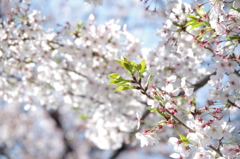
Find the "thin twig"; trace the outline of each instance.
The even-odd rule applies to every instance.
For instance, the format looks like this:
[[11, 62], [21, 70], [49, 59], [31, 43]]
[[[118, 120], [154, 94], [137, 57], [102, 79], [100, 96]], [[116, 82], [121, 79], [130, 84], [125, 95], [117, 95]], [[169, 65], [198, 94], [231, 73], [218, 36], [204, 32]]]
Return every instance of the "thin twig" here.
[[[185, 124], [179, 119], [174, 115], [167, 109], [165, 109], [166, 112], [176, 120], [177, 120], [179, 124], [183, 126], [191, 132], [194, 133], [196, 132]], [[223, 156], [219, 149], [217, 149], [211, 145], [208, 146], [208, 147], [215, 151], [217, 153], [221, 156]], [[205, 81], [201, 83], [204, 83], [209, 80], [210, 76], [210, 74], [208, 78], [206, 76], [206, 80], [205, 78], [201, 81]], [[147, 94], [145, 94], [147, 97], [150, 96], [146, 91], [144, 92]], [[166, 108], [160, 103], [159, 103], [162, 108]], [[145, 91], [143, 89], [140, 91]], [[141, 85], [140, 83], [139, 85]], [[150, 99], [152, 99], [151, 97]]]

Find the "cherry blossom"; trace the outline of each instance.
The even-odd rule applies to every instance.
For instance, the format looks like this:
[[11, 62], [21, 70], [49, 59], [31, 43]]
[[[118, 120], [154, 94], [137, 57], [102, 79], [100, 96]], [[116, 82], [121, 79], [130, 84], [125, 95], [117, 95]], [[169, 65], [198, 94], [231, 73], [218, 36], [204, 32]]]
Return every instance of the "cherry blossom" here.
[[153, 145], [153, 144], [158, 142], [159, 139], [160, 141], [160, 139], [156, 133], [154, 132], [150, 132], [152, 131], [144, 133], [143, 134], [139, 133], [136, 133], [136, 138], [140, 140], [141, 142], [141, 147], [147, 146], [149, 145]]
[[[63, 150], [80, 143], [76, 136], [78, 127], [84, 130], [84, 136], [99, 148], [106, 150], [122, 151], [122, 146], [128, 144], [134, 148], [136, 139], [140, 140], [140, 147], [152, 146], [156, 143], [167, 143], [166, 138], [174, 148], [174, 152], [169, 153], [172, 158], [235, 158], [239, 157], [239, 146], [237, 142], [239, 135], [238, 115], [240, 107], [240, 98], [239, 94], [240, 84], [239, 64], [240, 60], [239, 47], [239, 31], [240, 19], [239, 8], [240, 4], [238, 0], [225, 2], [214, 0], [198, 5], [187, 3], [180, 0], [162, 2], [167, 5], [160, 13], [160, 9], [154, 9], [155, 14], [164, 16], [163, 25], [156, 29], [158, 44], [153, 48], [142, 48], [143, 42], [128, 31], [127, 25], [122, 26], [119, 20], [112, 19], [104, 23], [98, 23], [94, 15], [90, 14], [88, 20], [75, 25], [70, 23], [60, 25], [58, 29], [45, 29], [45, 20], [40, 11], [31, 8], [31, 1], [14, 2], [15, 5], [2, 21], [0, 25], [0, 55], [2, 67], [0, 71], [0, 93], [3, 103], [0, 129], [2, 133], [1, 142], [14, 152], [17, 148], [16, 145], [26, 145], [34, 142], [34, 138], [42, 140], [31, 148], [31, 152], [43, 148], [46, 144], [48, 149], [54, 150], [51, 155], [48, 151], [43, 153], [44, 158], [58, 158]], [[84, 0], [86, 2], [99, 7], [103, 4], [103, 0]], [[36, 158], [41, 155], [36, 152], [36, 156], [28, 156], [24, 153], [19, 157], [26, 158]], [[114, 91], [113, 83], [118, 86], [123, 83], [124, 87], [120, 86]], [[198, 94], [203, 94], [205, 102], [198, 98]], [[46, 128], [46, 137], [40, 134]], [[139, 133], [140, 125], [144, 132]], [[57, 128], [52, 127], [54, 120]], [[67, 123], [61, 125], [60, 120]], [[175, 138], [176, 134], [181, 138]], [[47, 141], [51, 141], [48, 146]]]

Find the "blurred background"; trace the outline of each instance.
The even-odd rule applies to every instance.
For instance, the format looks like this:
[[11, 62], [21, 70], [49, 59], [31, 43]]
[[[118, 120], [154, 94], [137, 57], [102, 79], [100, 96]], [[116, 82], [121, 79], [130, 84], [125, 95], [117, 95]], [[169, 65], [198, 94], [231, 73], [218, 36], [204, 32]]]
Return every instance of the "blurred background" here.
[[[0, 159], [66, 159], [123, 159], [127, 158], [150, 159], [167, 159], [169, 154], [169, 149], [166, 143], [161, 143], [154, 146], [140, 148], [138, 142], [129, 147], [125, 147], [115, 150], [100, 150], [90, 142], [84, 138], [84, 126], [78, 118], [79, 110], [75, 110], [70, 107], [59, 107], [54, 110], [47, 110], [43, 107], [39, 107], [34, 111], [27, 111], [31, 106], [25, 103], [12, 102], [10, 105], [0, 99]], [[97, 23], [104, 23], [112, 19], [119, 20], [121, 25], [126, 24], [128, 31], [143, 42], [143, 47], [152, 47], [156, 46], [159, 40], [156, 36], [156, 30], [163, 23], [164, 18], [156, 14], [155, 9], [160, 9], [164, 7], [164, 1], [150, 1], [142, 2], [139, 0], [123, 0], [119, 1], [111, 0], [105, 0], [102, 6], [98, 6], [94, 7], [86, 3], [82, 0], [32, 0], [30, 9], [35, 10], [39, 10], [45, 18], [44, 26], [46, 29], [51, 28], [58, 31], [58, 27], [67, 23], [74, 26], [80, 21], [85, 22], [88, 18], [90, 14], [94, 14]], [[15, 0], [0, 0], [0, 15], [1, 19], [5, 19], [7, 14], [15, 4]], [[146, 8], [150, 10], [148, 12]]]
[[[152, 146], [141, 148], [139, 141], [135, 141], [130, 145], [124, 144], [121, 148], [114, 150], [101, 150], [88, 140], [85, 137], [86, 122], [84, 120], [85, 117], [80, 110], [65, 106], [59, 106], [54, 109], [49, 109], [41, 105], [34, 107], [28, 103], [21, 103], [14, 101], [10, 104], [2, 100], [0, 96], [0, 159], [124, 159], [128, 158], [149, 159], [169, 159], [169, 155], [172, 151], [166, 139], [162, 139], [159, 143]], [[46, 30], [51, 28], [56, 31], [67, 25], [74, 28], [80, 22], [86, 23], [91, 13], [95, 16], [97, 24], [104, 24], [112, 19], [118, 20], [121, 26], [126, 25], [129, 32], [142, 41], [142, 47], [153, 49], [161, 39], [156, 36], [158, 27], [162, 26], [166, 19], [165, 10], [167, 9], [166, 5], [167, 1], [171, 3], [171, 0], [104, 0], [102, 6], [93, 6], [81, 0], [32, 0], [30, 10], [39, 10], [45, 18], [43, 26]], [[17, 0], [0, 0], [0, 18], [4, 20], [6, 16], [16, 4]], [[206, 93], [197, 93], [198, 104], [204, 104], [206, 97]], [[207, 86], [200, 89], [199, 92], [204, 92], [210, 88]], [[186, 0], [188, 3], [192, 0]], [[129, 134], [134, 137], [134, 134]]]

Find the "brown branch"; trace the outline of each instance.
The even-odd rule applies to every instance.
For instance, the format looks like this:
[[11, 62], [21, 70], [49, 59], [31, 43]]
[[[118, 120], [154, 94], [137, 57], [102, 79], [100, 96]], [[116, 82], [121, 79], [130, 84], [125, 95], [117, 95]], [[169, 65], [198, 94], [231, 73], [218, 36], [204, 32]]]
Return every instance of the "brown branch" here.
[[[216, 74], [216, 72], [213, 73], [205, 76], [194, 84], [192, 85], [194, 88], [194, 92], [206, 85], [208, 81], [209, 81], [211, 76]], [[133, 77], [132, 83], [134, 83], [138, 85], [140, 90], [142, 94], [146, 95], [148, 98], [153, 100], [154, 99], [151, 95], [147, 93], [147, 89], [145, 89], [142, 85], [140, 80], [136, 80], [138, 79], [135, 77]], [[121, 148], [114, 151], [112, 155], [111, 155], [109, 159], [113, 159], [117, 157], [120, 153], [129, 148], [129, 146], [125, 144], [123, 144]], [[179, 124], [183, 126], [191, 132], [195, 132], [194, 130], [189, 127], [180, 120], [174, 115], [171, 114], [169, 110], [166, 109], [166, 112], [174, 118]], [[141, 118], [141, 120], [144, 120], [150, 113], [150, 111], [148, 110], [146, 110]], [[208, 147], [215, 151], [221, 156], [223, 156], [220, 151], [215, 148], [211, 145]], [[184, 91], [181, 91], [179, 95], [183, 95], [184, 93]], [[137, 132], [137, 130], [135, 130], [130, 133], [132, 134]], [[164, 107], [160, 102], [160, 106], [164, 108]], [[208, 50], [212, 51], [211, 49], [207, 48]], [[145, 104], [147, 103], [139, 102]]]
[[240, 73], [239, 72], [235, 70], [234, 74], [235, 73], [238, 77], [240, 77]]
[[[201, 88], [201, 87], [205, 86], [208, 81], [210, 80], [210, 76], [215, 75], [216, 73], [215, 71], [214, 73], [204, 76], [204, 77], [194, 84], [192, 85], [194, 88], [194, 92]], [[111, 155], [109, 159], [114, 159], [122, 152], [128, 149], [130, 147], [126, 144], [123, 144], [122, 147], [114, 151], [112, 155]], [[139, 90], [140, 90], [142, 94], [146, 95], [149, 99], [153, 99], [153, 97], [147, 93], [147, 90], [143, 88], [142, 84], [135, 78], [133, 78], [133, 83], [135, 83], [139, 86]], [[190, 128], [175, 116], [171, 114], [169, 110], [166, 109], [166, 112], [172, 116], [179, 124], [183, 126], [191, 132], [195, 132], [194, 130]], [[146, 110], [141, 118], [141, 120], [144, 120], [150, 113], [150, 111], [148, 110]], [[221, 156], [223, 156], [221, 152], [217, 149], [210, 145], [211, 146], [207, 146], [210, 148], [220, 155]], [[131, 134], [133, 134], [137, 132], [137, 130], [135, 130], [130, 133]], [[184, 91], [183, 91], [178, 95], [183, 95], [184, 93]], [[164, 108], [164, 107], [160, 102], [160, 106]], [[139, 102], [145, 104], [147, 105], [147, 103], [143, 102]]]
[[89, 80], [89, 79], [90, 78], [85, 75], [80, 73], [75, 70], [71, 70], [68, 68], [62, 68], [63, 70], [75, 73], [76, 74]]
[[[165, 109], [166, 112], [176, 120], [180, 123], [179, 124], [183, 126], [190, 131], [190, 132], [195, 133], [195, 131], [186, 125], [174, 115], [167, 109]], [[209, 145], [208, 147], [215, 151], [217, 153], [221, 156], [223, 156], [219, 149], [214, 148], [212, 145]], [[205, 81], [201, 83], [203, 83], [207, 81], [210, 79], [207, 80], [205, 78], [201, 81]], [[166, 108], [160, 103], [159, 103], [162, 108]], [[210, 76], [208, 77], [210, 78]]]
[[215, 75], [216, 75], [216, 72], [213, 73], [205, 76], [197, 82], [198, 83], [193, 84], [194, 88], [194, 91], [196, 91], [200, 88], [204, 86], [210, 79], [210, 76]]
[[211, 145], [208, 146], [208, 147], [215, 151], [217, 153], [221, 156], [223, 156], [219, 149], [217, 149]]
[[[172, 114], [171, 113], [168, 109], [165, 109], [166, 112], [170, 115], [176, 120], [177, 120], [179, 124], [183, 126], [191, 132], [195, 133], [195, 131], [186, 125], [174, 115]], [[166, 108], [164, 106], [160, 104], [162, 106], [160, 107]]]
[[228, 99], [227, 102], [228, 102], [233, 106], [239, 109], [240, 109], [240, 107], [236, 105], [236, 104], [232, 102]]
[[[194, 92], [195, 92], [199, 89], [206, 85], [208, 81], [209, 81], [211, 76], [216, 74], [216, 72], [213, 73], [208, 75], [206, 75], [194, 84], [191, 86], [194, 88]], [[178, 96], [184, 95], [184, 91], [182, 89]]]

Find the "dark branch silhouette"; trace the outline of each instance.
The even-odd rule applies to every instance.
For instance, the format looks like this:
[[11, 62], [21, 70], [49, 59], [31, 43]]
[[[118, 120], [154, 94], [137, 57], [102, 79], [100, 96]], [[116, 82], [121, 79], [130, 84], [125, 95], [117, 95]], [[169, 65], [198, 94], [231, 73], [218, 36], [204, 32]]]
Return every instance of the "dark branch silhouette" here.
[[48, 111], [51, 118], [55, 121], [57, 128], [58, 128], [62, 131], [63, 135], [63, 142], [65, 146], [65, 149], [62, 155], [61, 159], [65, 159], [69, 153], [70, 153], [74, 152], [74, 148], [71, 145], [68, 139], [67, 139], [65, 134], [66, 134], [64, 130], [63, 126], [61, 122], [60, 114], [59, 114], [58, 110], [50, 110], [52, 111]]

